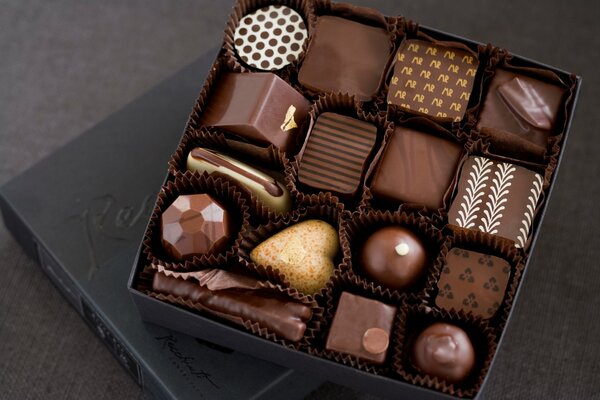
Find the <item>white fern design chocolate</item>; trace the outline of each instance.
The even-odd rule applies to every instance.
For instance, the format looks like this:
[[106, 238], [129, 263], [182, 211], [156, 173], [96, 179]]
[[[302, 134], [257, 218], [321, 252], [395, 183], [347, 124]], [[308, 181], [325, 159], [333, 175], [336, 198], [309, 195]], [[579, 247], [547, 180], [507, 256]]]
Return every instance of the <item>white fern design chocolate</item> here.
[[449, 210], [449, 223], [464, 228], [477, 230], [506, 238], [514, 241], [516, 247], [525, 247], [535, 215], [536, 208], [542, 191], [543, 177], [535, 172], [513, 164], [494, 161], [484, 157], [472, 156], [467, 159], [462, 168], [459, 179], [457, 194]]

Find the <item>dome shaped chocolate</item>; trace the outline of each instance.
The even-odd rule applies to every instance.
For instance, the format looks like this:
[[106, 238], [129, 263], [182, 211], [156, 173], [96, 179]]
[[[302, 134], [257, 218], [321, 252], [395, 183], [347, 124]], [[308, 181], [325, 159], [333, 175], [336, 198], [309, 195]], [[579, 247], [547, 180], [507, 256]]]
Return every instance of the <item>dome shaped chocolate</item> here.
[[450, 383], [457, 383], [465, 379], [471, 372], [475, 364], [475, 352], [472, 344], [468, 336], [465, 331], [458, 327], [447, 323], [435, 323], [426, 329], [419, 335], [414, 343], [412, 351], [412, 361], [415, 367], [421, 372], [444, 380]]
[[398, 226], [389, 226], [376, 231], [367, 238], [359, 254], [360, 265], [365, 274], [377, 283], [390, 289], [399, 290], [408, 289], [418, 281], [427, 266], [427, 252], [418, 236], [408, 229]]

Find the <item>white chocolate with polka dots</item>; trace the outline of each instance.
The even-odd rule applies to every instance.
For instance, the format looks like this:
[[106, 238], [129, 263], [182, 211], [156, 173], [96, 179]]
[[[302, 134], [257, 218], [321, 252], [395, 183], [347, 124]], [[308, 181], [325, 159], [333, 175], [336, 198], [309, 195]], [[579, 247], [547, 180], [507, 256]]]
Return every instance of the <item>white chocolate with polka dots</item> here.
[[302, 51], [302, 47], [308, 36], [306, 25], [301, 16], [291, 8], [280, 5], [271, 5], [260, 9], [243, 17], [234, 33], [234, 45], [239, 58], [246, 64], [258, 70], [271, 71], [281, 69], [297, 59]]

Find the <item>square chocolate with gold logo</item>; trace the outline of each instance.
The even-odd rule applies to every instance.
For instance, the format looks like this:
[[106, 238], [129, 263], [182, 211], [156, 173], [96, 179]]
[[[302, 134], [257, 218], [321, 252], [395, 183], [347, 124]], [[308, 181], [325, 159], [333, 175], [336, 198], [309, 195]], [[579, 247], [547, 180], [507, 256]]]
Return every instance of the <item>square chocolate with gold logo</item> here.
[[470, 312], [485, 319], [493, 317], [502, 303], [510, 277], [511, 267], [507, 261], [498, 257], [455, 247], [450, 250], [446, 257], [440, 278], [437, 283], [438, 293], [435, 302], [440, 308], [460, 310]]
[[410, 39], [403, 42], [397, 52], [393, 75], [390, 82], [387, 100], [389, 104], [394, 104], [407, 111], [426, 115], [444, 120], [460, 121], [464, 116], [471, 94], [479, 63], [477, 55], [465, 46], [459, 48], [457, 43], [438, 42], [434, 43], [422, 40]]

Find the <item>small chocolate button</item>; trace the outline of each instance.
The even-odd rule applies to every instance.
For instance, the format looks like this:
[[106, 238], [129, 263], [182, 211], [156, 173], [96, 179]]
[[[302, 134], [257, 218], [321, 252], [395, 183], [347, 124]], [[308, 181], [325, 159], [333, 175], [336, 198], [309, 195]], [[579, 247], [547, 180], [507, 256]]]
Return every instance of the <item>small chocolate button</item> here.
[[389, 337], [388, 333], [384, 330], [380, 328], [371, 328], [366, 330], [363, 336], [362, 341], [363, 346], [366, 351], [372, 354], [380, 354], [386, 351], [388, 347], [389, 343]]

